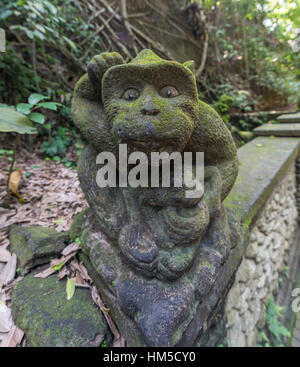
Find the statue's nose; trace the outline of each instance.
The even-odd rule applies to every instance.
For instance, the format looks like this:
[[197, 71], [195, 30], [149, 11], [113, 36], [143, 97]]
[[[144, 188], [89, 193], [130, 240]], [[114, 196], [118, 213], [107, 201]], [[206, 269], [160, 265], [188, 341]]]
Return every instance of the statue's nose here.
[[142, 114], [147, 115], [152, 115], [152, 116], [156, 115], [160, 112], [158, 108], [154, 105], [153, 100], [148, 98], [148, 99], [145, 100], [143, 106], [141, 110]]

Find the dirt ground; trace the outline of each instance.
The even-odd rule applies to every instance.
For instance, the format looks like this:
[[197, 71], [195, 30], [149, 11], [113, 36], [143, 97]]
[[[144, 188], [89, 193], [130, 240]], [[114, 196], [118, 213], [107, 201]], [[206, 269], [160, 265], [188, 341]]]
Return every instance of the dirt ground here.
[[[52, 227], [59, 231], [64, 231], [68, 230], [71, 224], [73, 216], [77, 214], [87, 206], [85, 199], [80, 187], [76, 170], [64, 167], [61, 163], [57, 163], [53, 161], [46, 161], [40, 157], [36, 152], [31, 153], [23, 148], [18, 151], [16, 159], [15, 166], [21, 173], [21, 177], [20, 184], [18, 188], [21, 198], [13, 196], [9, 208], [0, 207], [0, 329], [0, 346], [16, 346], [24, 344], [23, 332], [14, 325], [11, 317], [10, 304], [10, 291], [17, 277], [16, 271], [17, 267], [15, 255], [10, 254], [8, 236], [9, 228], [12, 224], [29, 225], [41, 225], [47, 227]], [[6, 193], [7, 176], [9, 171], [10, 163], [8, 155], [1, 155], [0, 162], [0, 203], [2, 203]]]

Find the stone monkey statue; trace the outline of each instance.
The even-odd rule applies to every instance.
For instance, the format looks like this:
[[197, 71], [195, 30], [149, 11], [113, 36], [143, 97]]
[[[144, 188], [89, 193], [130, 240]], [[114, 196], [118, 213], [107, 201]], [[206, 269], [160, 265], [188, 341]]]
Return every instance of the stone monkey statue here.
[[[115, 286], [107, 297], [117, 297], [123, 311], [136, 319], [137, 309], [147, 309], [148, 321], [155, 323], [161, 317], [146, 307], [151, 307], [146, 298], [142, 298], [142, 306], [138, 306], [141, 285], [156, 289], [155, 298], [159, 294], [165, 294], [160, 285], [172, 281], [174, 287], [184, 282], [186, 289], [190, 289], [188, 299], [201, 299], [212, 285], [219, 267], [228, 254], [231, 239], [226, 212], [222, 203], [234, 184], [238, 170], [236, 148], [230, 133], [220, 117], [213, 109], [198, 99], [197, 87], [192, 62], [180, 63], [161, 59], [150, 50], [143, 50], [127, 65], [118, 53], [103, 53], [94, 57], [88, 66], [88, 72], [77, 83], [72, 102], [72, 112], [74, 121], [88, 144], [80, 159], [78, 172], [81, 185], [98, 224], [107, 237], [107, 241], [87, 241], [86, 248], [93, 265], [101, 276], [104, 283], [114, 282]], [[119, 159], [119, 146], [122, 142], [127, 144], [129, 153], [139, 149], [149, 155], [152, 151], [181, 152], [204, 152], [205, 174], [204, 195], [199, 198], [189, 199], [185, 197], [185, 187], [158, 188], [98, 187], [96, 183], [97, 166], [96, 161], [97, 154], [104, 151], [111, 152]], [[153, 341], [146, 326], [140, 323], [138, 327], [142, 332], [147, 345], [155, 345], [162, 342]], [[127, 263], [130, 267], [131, 286], [124, 281]], [[166, 336], [170, 339], [179, 323], [167, 328]], [[187, 317], [182, 310], [177, 318], [181, 323]], [[130, 286], [132, 290], [131, 298], [126, 292]]]
[[[90, 205], [98, 213], [102, 228], [118, 241], [125, 255], [136, 265], [144, 270], [151, 269], [152, 275], [158, 256], [158, 247], [171, 247], [174, 253], [173, 245], [195, 241], [203, 234], [210, 220], [220, 212], [222, 202], [230, 190], [236, 178], [237, 170], [236, 148], [227, 128], [214, 110], [202, 102], [198, 100], [196, 82], [191, 62], [180, 64], [176, 62], [162, 60], [149, 50], [144, 50], [130, 63], [126, 64], [118, 53], [104, 53], [94, 57], [88, 66], [88, 74], [82, 77], [76, 86], [72, 106], [74, 120], [94, 152], [109, 151], [118, 156], [118, 143], [128, 143], [129, 150], [135, 146], [145, 152], [162, 150], [172, 153], [173, 151], [204, 152], [206, 183], [203, 208], [198, 210], [190, 209], [193, 214], [192, 218], [177, 215], [178, 207], [185, 208], [197, 206], [200, 199], [184, 199], [184, 190], [149, 189], [139, 193], [139, 198], [133, 199], [129, 189], [116, 193], [119, 189], [109, 188], [100, 190], [84, 174], [87, 169], [87, 160], [91, 160], [91, 153], [84, 154], [79, 171], [80, 180]], [[145, 224], [141, 224], [141, 209], [148, 218], [152, 234], [157, 224], [150, 219], [153, 208], [163, 208], [161, 215], [168, 218], [170, 235], [157, 234], [156, 239], [151, 238]], [[157, 264], [163, 273], [164, 265]], [[103, 209], [107, 219], [103, 219]], [[169, 238], [175, 232], [174, 238]]]

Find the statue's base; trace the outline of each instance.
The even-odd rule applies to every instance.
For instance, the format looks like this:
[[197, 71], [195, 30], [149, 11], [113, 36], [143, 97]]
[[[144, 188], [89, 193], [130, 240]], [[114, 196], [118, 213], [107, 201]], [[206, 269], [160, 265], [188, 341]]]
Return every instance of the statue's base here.
[[[83, 252], [80, 257], [87, 269], [121, 333], [125, 337], [128, 346], [196, 346], [204, 343], [204, 333], [208, 326], [207, 322], [214, 319], [223, 307], [219, 303], [226, 293], [231, 281], [235, 267], [235, 263], [240, 257], [236, 254], [240, 251], [230, 251], [238, 242], [238, 234], [231, 235], [227, 256], [221, 256], [214, 245], [203, 241], [204, 245], [199, 246], [199, 251], [190, 269], [181, 277], [171, 282], [162, 281], [154, 277], [150, 278], [132, 268], [124, 259], [117, 244], [111, 243], [101, 230], [92, 212], [88, 210], [75, 219], [70, 235], [74, 237], [80, 235]], [[231, 219], [234, 229], [239, 227], [235, 221]], [[219, 232], [219, 242], [225, 241]]]

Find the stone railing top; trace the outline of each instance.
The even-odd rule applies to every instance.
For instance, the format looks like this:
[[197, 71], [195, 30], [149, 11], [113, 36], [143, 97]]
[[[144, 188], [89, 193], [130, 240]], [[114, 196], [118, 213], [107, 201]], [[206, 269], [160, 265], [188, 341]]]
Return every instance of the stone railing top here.
[[269, 124], [265, 124], [257, 128], [253, 131], [255, 135], [260, 136], [267, 136], [288, 137], [290, 136], [295, 137], [300, 137], [300, 124], [298, 124], [294, 122], [294, 123]]
[[231, 192], [224, 202], [226, 208], [235, 213], [245, 226], [251, 226], [260, 210], [265, 204], [274, 188], [278, 183], [292, 162], [298, 156], [300, 149], [300, 138], [289, 137], [291, 138], [277, 137], [273, 138], [267, 137], [258, 137], [237, 150], [240, 164], [238, 177], [234, 186]]

